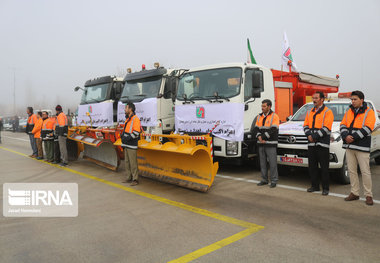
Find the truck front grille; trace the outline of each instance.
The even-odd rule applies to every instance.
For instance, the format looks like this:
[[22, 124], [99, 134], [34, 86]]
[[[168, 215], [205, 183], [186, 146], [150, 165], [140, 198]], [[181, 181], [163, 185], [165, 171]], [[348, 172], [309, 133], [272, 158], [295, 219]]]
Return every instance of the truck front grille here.
[[285, 135], [279, 134], [278, 137], [278, 142], [284, 144], [307, 144], [308, 142], [307, 137], [304, 135]]

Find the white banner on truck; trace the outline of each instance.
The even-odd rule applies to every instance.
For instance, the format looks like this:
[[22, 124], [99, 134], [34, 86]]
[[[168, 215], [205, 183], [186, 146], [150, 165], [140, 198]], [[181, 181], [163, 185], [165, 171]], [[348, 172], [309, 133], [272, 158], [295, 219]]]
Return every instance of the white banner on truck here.
[[[138, 102], [134, 103], [136, 107], [136, 114], [139, 118], [141, 123], [141, 126], [146, 126], [148, 127], [153, 126], [153, 127], [157, 126], [157, 98], [147, 98], [140, 102]], [[124, 123], [126, 119], [125, 116], [125, 104], [119, 102], [118, 107], [118, 122], [123, 123]]]
[[90, 126], [91, 124], [90, 117], [86, 115], [88, 111], [92, 119], [92, 126], [96, 127], [105, 126], [113, 126], [113, 103], [111, 102], [102, 102], [100, 103], [89, 104], [83, 105], [79, 105], [78, 110], [78, 120], [77, 122], [79, 126], [82, 125]]
[[210, 132], [219, 121], [219, 125], [214, 129], [213, 134], [217, 137], [227, 140], [236, 141], [243, 141], [244, 137], [244, 125], [243, 121], [244, 113], [244, 104], [236, 103], [216, 103], [214, 104], [203, 104], [195, 105], [197, 104], [185, 105], [176, 105], [175, 110], [175, 126], [177, 132], [203, 133], [206, 134]]

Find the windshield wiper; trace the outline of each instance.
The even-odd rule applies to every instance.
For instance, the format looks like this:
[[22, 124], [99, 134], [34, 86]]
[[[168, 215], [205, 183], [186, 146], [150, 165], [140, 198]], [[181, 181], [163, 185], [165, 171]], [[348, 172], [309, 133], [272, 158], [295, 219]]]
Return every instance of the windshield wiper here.
[[210, 102], [212, 102], [212, 100], [205, 97], [196, 96], [192, 96], [191, 99], [202, 99], [206, 100]]
[[126, 96], [121, 96], [121, 98], [129, 98], [129, 96], [128, 96], [124, 95]]
[[186, 97], [188, 96], [185, 94], [183, 94], [183, 98], [184, 100], [183, 104], [186, 104], [191, 102], [192, 103], [196, 103], [194, 101]]
[[219, 99], [223, 99], [229, 102], [230, 100], [230, 99], [224, 96], [219, 96], [217, 92], [216, 91], [215, 95], [211, 96], [206, 96], [209, 98], [215, 98], [215, 102], [223, 102], [218, 100]]
[[144, 94], [137, 94], [133, 96], [142, 96], [146, 97], [148, 95]]

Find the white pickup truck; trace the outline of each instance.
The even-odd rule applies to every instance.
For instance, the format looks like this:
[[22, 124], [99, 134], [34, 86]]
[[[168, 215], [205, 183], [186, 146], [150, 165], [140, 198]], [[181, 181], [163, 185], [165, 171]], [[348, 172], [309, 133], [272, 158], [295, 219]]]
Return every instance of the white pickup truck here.
[[[280, 171], [290, 167], [308, 167], [308, 159], [307, 138], [304, 133], [303, 126], [304, 120], [307, 112], [314, 106], [313, 103], [307, 103], [300, 108], [294, 115], [290, 117], [288, 122], [279, 125], [279, 140], [277, 158], [278, 165], [280, 165]], [[337, 181], [343, 184], [348, 184], [350, 181], [348, 173], [345, 155], [345, 151], [342, 147], [343, 142], [339, 130], [341, 121], [344, 115], [351, 103], [349, 99], [337, 99], [339, 100], [325, 101], [325, 105], [333, 111], [334, 117], [334, 121], [331, 132], [330, 155], [330, 162], [329, 167], [335, 174]], [[380, 122], [378, 115], [376, 114], [376, 123], [374, 131], [372, 132], [371, 151], [371, 158], [375, 158], [376, 164], [380, 164], [380, 132], [379, 128]], [[366, 100], [367, 104], [376, 112], [375, 105], [370, 101]]]

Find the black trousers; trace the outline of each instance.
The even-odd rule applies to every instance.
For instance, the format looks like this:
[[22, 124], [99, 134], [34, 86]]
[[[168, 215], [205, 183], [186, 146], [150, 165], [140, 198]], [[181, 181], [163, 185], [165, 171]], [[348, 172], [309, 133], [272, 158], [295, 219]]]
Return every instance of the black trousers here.
[[322, 189], [329, 190], [329, 148], [318, 146], [309, 146], [308, 149], [309, 172], [312, 186], [315, 190], [320, 188], [320, 180], [322, 183]]
[[59, 163], [61, 161], [60, 152], [59, 144], [58, 140], [54, 139], [53, 149], [54, 161]]

